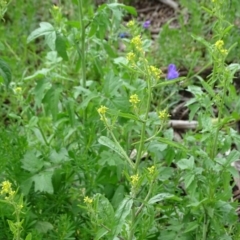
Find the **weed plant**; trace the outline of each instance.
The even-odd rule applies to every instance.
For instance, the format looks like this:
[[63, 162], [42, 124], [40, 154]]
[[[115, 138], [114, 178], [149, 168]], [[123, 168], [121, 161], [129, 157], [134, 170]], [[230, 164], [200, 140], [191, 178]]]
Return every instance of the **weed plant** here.
[[[185, 24], [182, 13], [179, 18], [180, 29], [171, 29], [168, 22], [159, 34], [157, 51], [152, 52], [153, 43], [149, 36], [148, 29], [150, 22], [138, 23], [134, 7], [115, 2], [101, 5], [97, 8], [90, 1], [74, 0], [51, 6], [48, 1], [31, 1], [31, 5], [20, 0], [11, 2], [0, 1], [2, 19], [0, 30], [5, 33], [0, 36], [0, 79], [2, 114], [0, 142], [0, 200], [0, 239], [29, 240], [51, 239], [66, 240], [76, 239], [165, 240], [191, 240], [240, 239], [239, 221], [236, 211], [238, 204], [232, 197], [233, 177], [239, 177], [238, 172], [230, 165], [240, 158], [239, 146], [240, 139], [236, 125], [240, 116], [238, 90], [233, 78], [240, 69], [237, 58], [239, 37], [237, 27], [233, 24], [240, 12], [237, 0], [188, 1], [182, 0], [181, 4], [188, 10], [189, 20]], [[181, 142], [175, 141], [173, 129], [169, 126], [171, 106], [178, 100], [178, 92], [184, 88], [194, 96], [185, 104], [189, 111], [189, 119], [199, 122], [196, 129], [186, 131]], [[212, 73], [205, 79], [199, 75], [207, 67], [212, 67]], [[178, 76], [180, 67], [189, 69], [187, 76]], [[131, 14], [132, 20], [125, 24], [122, 19], [125, 14]], [[168, 74], [161, 71], [168, 66]]]

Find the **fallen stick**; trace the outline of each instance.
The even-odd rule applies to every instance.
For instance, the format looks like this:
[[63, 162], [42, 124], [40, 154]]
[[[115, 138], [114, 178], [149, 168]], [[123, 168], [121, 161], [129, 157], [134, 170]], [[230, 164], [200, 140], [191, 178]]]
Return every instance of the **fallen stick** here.
[[170, 120], [168, 124], [171, 127], [175, 129], [196, 129], [198, 125], [198, 122], [196, 121], [180, 120]]

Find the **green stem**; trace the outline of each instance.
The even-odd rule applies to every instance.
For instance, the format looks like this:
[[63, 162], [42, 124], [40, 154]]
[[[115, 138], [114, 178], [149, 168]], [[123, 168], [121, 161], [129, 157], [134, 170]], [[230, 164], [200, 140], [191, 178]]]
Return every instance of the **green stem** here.
[[208, 234], [209, 220], [208, 222], [207, 215], [206, 211], [205, 209], [204, 218], [203, 233], [202, 240], [207, 240]]
[[37, 125], [40, 131], [44, 141], [47, 146], [49, 146], [49, 144], [42, 129], [38, 121]]
[[[81, 33], [81, 66], [82, 84], [83, 88], [86, 88], [86, 57], [85, 52], [86, 48], [85, 43], [85, 30], [83, 18], [83, 8], [82, 1], [84, 0], [78, 0], [79, 19], [79, 20], [82, 32]], [[86, 110], [84, 110], [83, 115], [83, 123], [86, 119]]]
[[135, 215], [136, 218], [138, 215], [139, 215], [143, 208], [145, 204], [149, 199], [149, 198], [151, 195], [153, 189], [154, 183], [154, 181], [151, 181], [150, 187], [148, 192], [143, 202], [139, 208], [138, 209]]
[[[229, 75], [226, 79], [226, 76], [225, 76], [219, 81], [224, 82], [223, 89], [223, 93], [221, 98], [221, 102], [218, 109], [218, 122], [215, 136], [213, 144], [212, 152], [211, 156], [212, 160], [213, 160], [217, 153], [217, 147], [218, 137], [221, 126], [220, 122], [223, 114], [224, 102], [227, 92], [227, 85], [229, 81], [228, 82]], [[221, 73], [218, 75], [222, 75], [224, 73]], [[223, 66], [221, 67], [225, 68], [225, 66]]]
[[135, 217], [135, 206], [133, 206], [132, 209], [132, 214], [131, 219], [132, 217], [131, 224], [132, 224], [129, 236], [129, 238], [127, 239], [132, 240], [133, 238], [134, 233], [135, 227], [134, 229]]
[[115, 143], [118, 147], [118, 148], [121, 152], [121, 153], [130, 165], [133, 169], [134, 167], [134, 165], [132, 161], [128, 156], [122, 147], [117, 140], [115, 136], [111, 130], [111, 129], [108, 128], [109, 132], [110, 132], [111, 136]]
[[142, 154], [143, 147], [145, 139], [146, 122], [147, 122], [149, 112], [150, 108], [151, 98], [151, 92], [150, 79], [148, 79], [147, 82], [148, 86], [147, 93], [148, 97], [147, 98], [147, 104], [146, 111], [144, 119], [144, 122], [142, 124], [141, 135], [140, 139], [140, 143], [138, 149], [136, 161], [134, 172], [137, 173], [138, 167], [139, 166]]

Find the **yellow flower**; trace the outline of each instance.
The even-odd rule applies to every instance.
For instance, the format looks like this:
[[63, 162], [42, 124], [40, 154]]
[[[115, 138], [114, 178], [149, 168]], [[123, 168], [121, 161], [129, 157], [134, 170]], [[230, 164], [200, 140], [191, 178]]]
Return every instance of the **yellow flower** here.
[[167, 111], [166, 109], [159, 112], [159, 118], [162, 120], [164, 120], [168, 118], [169, 116], [170, 118], [170, 116]]
[[22, 92], [22, 88], [21, 87], [17, 87], [14, 89], [17, 94], [18, 92], [18, 94]]
[[84, 203], [88, 204], [92, 204], [93, 200], [93, 199], [88, 197], [87, 195], [84, 199]]
[[134, 61], [136, 56], [133, 52], [129, 52], [129, 54], [128, 52], [126, 57], [129, 62], [133, 62]]
[[127, 27], [133, 27], [135, 24], [134, 20], [130, 20], [127, 24]]
[[11, 186], [12, 184], [8, 181], [3, 181], [1, 185], [2, 187], [2, 189], [0, 193], [2, 194], [6, 193], [4, 194], [10, 194], [11, 195], [12, 194], [13, 196], [14, 192], [14, 190], [13, 192]]
[[224, 44], [223, 40], [218, 40], [215, 44], [215, 45], [217, 49], [221, 49], [222, 48]]
[[150, 166], [152, 167], [147, 168], [150, 174], [154, 174], [155, 172], [155, 166]]
[[139, 51], [142, 51], [142, 41], [140, 35], [137, 36], [133, 38], [132, 37], [131, 44], [133, 44], [135, 48]]
[[159, 79], [162, 73], [163, 72], [159, 69], [153, 66], [149, 66], [148, 68], [149, 74], [153, 76], [154, 78]]
[[140, 101], [137, 94], [134, 94], [130, 96], [129, 102], [133, 104], [134, 105], [136, 105], [139, 101], [140, 103]]
[[224, 55], [227, 55], [228, 53], [228, 51], [227, 50], [223, 48], [224, 44], [224, 41], [222, 40], [218, 40], [215, 44], [216, 49]]
[[139, 180], [140, 179], [138, 174], [130, 176], [132, 186], [136, 186], [138, 184]]
[[108, 108], [102, 105], [101, 106], [101, 107], [97, 109], [99, 110], [97, 110], [100, 115], [104, 115], [106, 112]]

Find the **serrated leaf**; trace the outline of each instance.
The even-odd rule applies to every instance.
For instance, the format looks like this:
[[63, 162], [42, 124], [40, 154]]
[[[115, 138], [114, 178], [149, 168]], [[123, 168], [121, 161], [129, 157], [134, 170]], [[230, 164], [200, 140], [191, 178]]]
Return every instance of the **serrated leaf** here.
[[116, 211], [115, 216], [115, 224], [116, 224], [113, 231], [114, 232], [113, 237], [113, 238], [117, 236], [121, 231], [127, 217], [130, 213], [132, 208], [133, 203], [133, 199], [128, 198], [124, 198], [119, 207]]
[[121, 150], [112, 140], [105, 136], [101, 136], [98, 141], [101, 144], [108, 147], [109, 148], [115, 152], [122, 157], [124, 157], [124, 156]]
[[21, 160], [22, 164], [22, 168], [32, 173], [36, 173], [38, 171], [42, 168], [44, 163], [43, 160], [36, 156], [37, 155], [36, 151], [32, 150], [30, 150], [25, 154], [23, 159]]
[[0, 59], [0, 77], [1, 75], [3, 79], [6, 86], [9, 86], [10, 82], [11, 82], [12, 76], [11, 70], [9, 66], [4, 60]]
[[68, 61], [67, 48], [66, 42], [67, 40], [66, 38], [58, 34], [57, 33], [55, 43], [57, 54], [58, 52], [59, 56], [63, 58], [63, 60]]
[[53, 190], [52, 179], [53, 172], [52, 170], [50, 171], [43, 171], [40, 173], [33, 176], [32, 179], [34, 181], [35, 185], [35, 192], [39, 191], [42, 192], [46, 192], [52, 194], [53, 194]]
[[41, 22], [40, 24], [40, 28], [38, 28], [35, 30], [28, 36], [27, 41], [28, 43], [37, 38], [41, 36], [45, 36], [53, 33], [54, 32], [55, 32], [54, 28], [50, 23], [46, 22]]
[[122, 162], [122, 159], [116, 154], [112, 152], [107, 151], [103, 151], [100, 155], [101, 157], [98, 162], [99, 165], [104, 166], [108, 165], [109, 166], [115, 166], [120, 165], [118, 164]]

